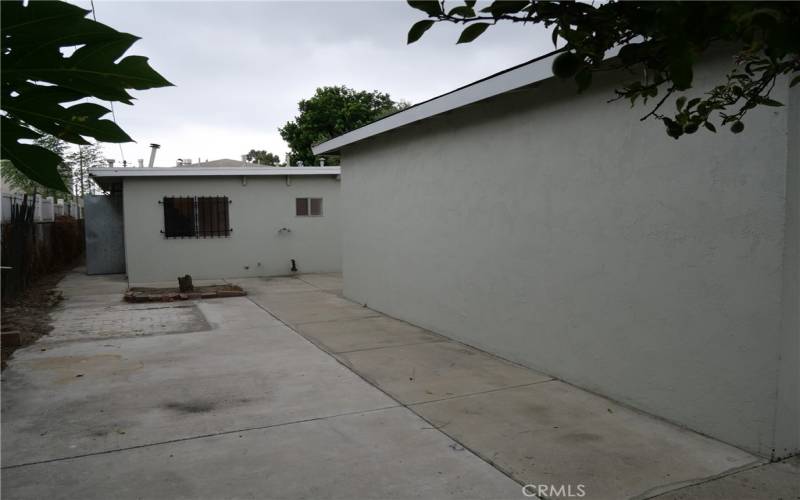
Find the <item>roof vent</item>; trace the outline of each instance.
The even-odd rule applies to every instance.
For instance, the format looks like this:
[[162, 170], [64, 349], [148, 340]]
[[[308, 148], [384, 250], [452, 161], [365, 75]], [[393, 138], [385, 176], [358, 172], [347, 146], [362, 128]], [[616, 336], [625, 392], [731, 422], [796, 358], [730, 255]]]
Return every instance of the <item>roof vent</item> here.
[[137, 162], [138, 162], [138, 166], [139, 168], [143, 168], [144, 166], [144, 160], [142, 159], [138, 159]]
[[115, 167], [114, 166], [115, 160], [113, 159], [106, 159], [107, 164], [108, 162], [108, 167], [111, 168]]
[[325, 158], [320, 158], [320, 167], [325, 167]]
[[150, 155], [148, 167], [150, 168], [154, 167], [154, 164], [157, 150], [161, 147], [159, 144], [152, 143], [150, 146], [151, 148], [151, 155]]

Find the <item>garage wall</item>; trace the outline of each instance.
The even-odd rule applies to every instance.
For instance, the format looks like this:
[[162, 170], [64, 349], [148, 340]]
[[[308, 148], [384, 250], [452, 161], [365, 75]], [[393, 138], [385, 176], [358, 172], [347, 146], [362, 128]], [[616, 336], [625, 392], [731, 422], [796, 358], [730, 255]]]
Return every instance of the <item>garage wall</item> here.
[[[343, 262], [345, 295], [370, 307], [500, 355], [767, 457], [797, 452], [797, 322], [797, 234], [786, 237], [787, 226], [797, 225], [797, 182], [787, 185], [787, 170], [798, 166], [787, 154], [788, 108], [759, 109], [748, 115], [744, 134], [700, 132], [676, 141], [666, 136], [660, 122], [638, 120], [648, 109], [620, 102], [609, 104], [615, 75], [608, 75], [584, 95], [554, 81], [471, 106], [349, 146], [343, 150]], [[693, 94], [699, 95], [718, 81], [728, 64], [725, 58], [698, 69]], [[782, 81], [773, 97], [786, 103], [788, 87]]]
[[[190, 274], [196, 279], [280, 275], [290, 274], [291, 258], [296, 260], [300, 272], [336, 272], [341, 271], [340, 182], [332, 176], [295, 176], [288, 187], [285, 176], [269, 177], [248, 177], [244, 186], [240, 177], [125, 178], [124, 185], [125, 248], [129, 281], [134, 284], [162, 281], [174, 281], [178, 275]], [[164, 227], [163, 206], [158, 202], [165, 196], [228, 196], [231, 201], [229, 212], [232, 235], [226, 238], [205, 238], [168, 239], [160, 232]], [[295, 217], [295, 201], [296, 197], [322, 197], [323, 201], [323, 217]], [[289, 228], [292, 232], [278, 232], [283, 227]]]

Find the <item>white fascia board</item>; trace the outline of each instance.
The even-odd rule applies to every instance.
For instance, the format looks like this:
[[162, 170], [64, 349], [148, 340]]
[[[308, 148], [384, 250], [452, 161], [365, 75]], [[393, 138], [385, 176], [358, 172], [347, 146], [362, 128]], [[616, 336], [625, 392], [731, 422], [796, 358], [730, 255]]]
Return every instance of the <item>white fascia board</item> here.
[[132, 167], [128, 168], [112, 168], [104, 167], [87, 169], [91, 177], [103, 178], [146, 177], [196, 177], [219, 176], [293, 176], [326, 175], [340, 175], [341, 171], [339, 166], [333, 167], [220, 167], [216, 168], [208, 167], [193, 167], [145, 168]]
[[388, 131], [424, 119], [538, 82], [552, 77], [552, 59], [558, 54], [552, 53], [540, 58], [434, 98], [391, 115], [312, 147], [313, 153], [318, 155], [335, 151], [344, 146]]
[[[411, 123], [415, 122], [514, 90], [546, 80], [554, 76], [552, 69], [552, 61], [562, 50], [557, 50], [532, 60], [434, 98], [428, 100], [312, 147], [312, 152], [316, 155], [338, 151], [342, 147]], [[603, 59], [607, 60], [617, 56], [620, 47], [616, 46], [606, 51]], [[630, 41], [634, 43], [642, 42], [642, 38], [638, 37]]]

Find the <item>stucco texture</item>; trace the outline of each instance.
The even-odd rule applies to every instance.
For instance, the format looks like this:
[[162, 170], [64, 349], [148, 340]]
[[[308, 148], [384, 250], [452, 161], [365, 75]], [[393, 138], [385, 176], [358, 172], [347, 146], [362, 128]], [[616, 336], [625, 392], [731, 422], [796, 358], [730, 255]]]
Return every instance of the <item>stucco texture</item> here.
[[[467, 107], [348, 146], [342, 151], [343, 265], [345, 295], [372, 308], [489, 351], [764, 456], [779, 456], [797, 449], [797, 385], [790, 380], [797, 372], [797, 331], [780, 318], [792, 307], [796, 326], [797, 290], [785, 292], [786, 266], [796, 262], [796, 251], [782, 262], [787, 244], [786, 228], [798, 215], [787, 211], [787, 171], [788, 108], [758, 109], [748, 115], [744, 134], [699, 132], [676, 141], [666, 136], [661, 122], [638, 120], [649, 109], [624, 102], [609, 103], [616, 75], [607, 75], [589, 91], [577, 96], [572, 85], [551, 81]], [[728, 66], [724, 57], [698, 67], [692, 95], [699, 95], [721, 79]], [[787, 85], [781, 81], [773, 96], [787, 102]], [[779, 383], [779, 363], [783, 363], [789, 382]], [[795, 352], [779, 361], [780, 350], [787, 346]]]
[[[169, 178], [125, 178], [123, 194], [127, 272], [130, 284], [141, 284], [172, 280], [187, 273], [196, 279], [211, 279], [290, 274], [291, 258], [296, 260], [299, 271], [307, 273], [320, 272], [338, 272], [341, 268], [341, 234], [339, 212], [340, 182], [332, 176], [293, 177], [289, 186], [284, 176], [266, 177], [249, 177], [244, 185], [240, 176], [223, 177]], [[230, 237], [204, 238], [165, 238], [161, 231], [164, 227], [163, 207], [159, 202], [164, 196], [227, 196], [231, 201], [229, 208], [230, 225], [233, 230]], [[323, 217], [295, 217], [295, 199], [299, 197], [323, 198]], [[285, 227], [292, 231], [279, 231]]]

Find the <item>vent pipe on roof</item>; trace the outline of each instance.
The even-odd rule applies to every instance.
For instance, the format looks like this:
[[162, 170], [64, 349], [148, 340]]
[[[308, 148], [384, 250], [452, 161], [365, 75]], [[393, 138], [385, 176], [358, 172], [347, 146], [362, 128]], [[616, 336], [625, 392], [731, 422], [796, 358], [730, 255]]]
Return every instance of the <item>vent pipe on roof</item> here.
[[154, 166], [155, 159], [157, 150], [161, 147], [160, 146], [159, 144], [152, 143], [150, 146], [151, 148], [151, 153], [148, 166], [149, 168], [153, 168]]
[[113, 159], [106, 159], [109, 168], [113, 168], [114, 166], [115, 160]]
[[138, 166], [139, 168], [143, 168], [144, 166], [144, 160], [142, 159], [138, 159], [137, 162], [138, 162]]
[[325, 160], [324, 158], [320, 158], [320, 165], [321, 167], [325, 167]]

